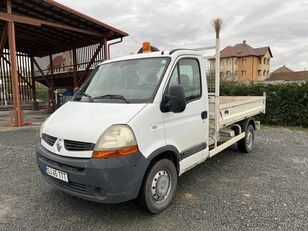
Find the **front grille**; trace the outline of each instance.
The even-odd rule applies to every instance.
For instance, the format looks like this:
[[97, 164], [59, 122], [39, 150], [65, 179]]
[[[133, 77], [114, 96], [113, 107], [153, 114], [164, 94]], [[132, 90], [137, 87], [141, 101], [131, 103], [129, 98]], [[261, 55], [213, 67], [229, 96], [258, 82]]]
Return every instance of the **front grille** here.
[[48, 175], [45, 175], [47, 178], [55, 184], [61, 187], [69, 190], [75, 192], [83, 194], [86, 194], [87, 192], [87, 186], [83, 184], [77, 183], [70, 181], [67, 183], [63, 181], [56, 179]]
[[42, 139], [48, 144], [51, 146], [53, 146], [57, 139], [56, 137], [51, 136], [44, 133], [42, 135]]
[[92, 151], [94, 148], [95, 144], [91, 143], [83, 142], [68, 140], [64, 140], [65, 149], [69, 151]]

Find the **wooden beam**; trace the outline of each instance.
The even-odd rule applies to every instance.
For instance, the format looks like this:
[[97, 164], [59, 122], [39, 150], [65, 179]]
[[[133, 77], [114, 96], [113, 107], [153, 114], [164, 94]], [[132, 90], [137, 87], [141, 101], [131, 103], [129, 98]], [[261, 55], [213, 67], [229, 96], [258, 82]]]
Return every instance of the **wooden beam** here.
[[103, 45], [103, 43], [100, 43], [98, 47], [94, 53], [92, 57], [85, 70], [81, 76], [78, 82], [78, 86], [80, 86], [85, 79], [92, 65], [100, 51]]
[[[71, 32], [69, 31], [66, 32], [68, 33], [62, 33], [65, 31], [58, 31], [54, 30], [52, 31], [47, 27], [37, 27], [29, 26], [26, 24], [19, 24], [18, 32], [23, 33], [27, 32], [33, 35], [33, 34], [36, 35], [47, 37], [51, 39], [56, 39], [57, 41], [66, 42], [71, 41]], [[40, 33], [37, 32], [39, 31]], [[82, 36], [84, 35], [79, 35]], [[79, 37], [78, 38], [79, 40]]]
[[6, 22], [5, 24], [3, 34], [2, 33], [0, 44], [0, 57], [2, 57], [3, 53], [3, 51], [7, 42], [8, 34], [8, 26]]
[[31, 56], [31, 59], [40, 72], [42, 76], [46, 82], [48, 87], [50, 87], [50, 84], [44, 73], [37, 62], [34, 58], [35, 57]]
[[[62, 24], [66, 24], [67, 22], [65, 16], [65, 15], [61, 14], [64, 12], [61, 12], [57, 11], [52, 8], [48, 8], [48, 12], [52, 13], [50, 14], [48, 14], [48, 21], [55, 22]], [[22, 8], [23, 9], [34, 14], [31, 15], [39, 15], [43, 13], [35, 8], [34, 8], [23, 3]], [[65, 31], [61, 31], [56, 37], [59, 38], [62, 36], [68, 38], [70, 41], [72, 36], [73, 35], [65, 33]], [[79, 35], [75, 34], [75, 39], [83, 39], [79, 37], [81, 36]], [[88, 30], [93, 31], [89, 28], [86, 28], [86, 30]], [[43, 31], [42, 34], [45, 34]], [[70, 33], [69, 31], [68, 33]], [[82, 36], [84, 35], [80, 35]]]
[[105, 37], [105, 34], [103, 33], [99, 33], [93, 32], [86, 30], [80, 29], [75, 27], [69, 26], [62, 24], [45, 21], [46, 20], [36, 19], [31, 17], [16, 15], [0, 12], [0, 20], [6, 21], [8, 22], [12, 21], [16, 23], [20, 23], [29, 25], [34, 26], [40, 27], [43, 25], [56, 28], [73, 31], [79, 33], [96, 36], [99, 37]]
[[[32, 42], [30, 43], [35, 44], [35, 40], [40, 39], [38, 40], [45, 41], [45, 43], [51, 44], [53, 46], [57, 46], [66, 41], [61, 40], [57, 40], [53, 39], [49, 36], [42, 36], [42, 34], [29, 34], [29, 32], [22, 31], [22, 32], [15, 33], [18, 38], [19, 36], [21, 40], [26, 40], [27, 43]], [[45, 47], [40, 47], [43, 48]]]
[[99, 25], [113, 31], [118, 33], [124, 36], [125, 36], [129, 35], [127, 33], [113, 27], [107, 24], [101, 22], [93, 18], [81, 13], [66, 6], [53, 0], [44, 0], [44, 2], [46, 2], [54, 6], [63, 10], [71, 13], [72, 14], [87, 20]]

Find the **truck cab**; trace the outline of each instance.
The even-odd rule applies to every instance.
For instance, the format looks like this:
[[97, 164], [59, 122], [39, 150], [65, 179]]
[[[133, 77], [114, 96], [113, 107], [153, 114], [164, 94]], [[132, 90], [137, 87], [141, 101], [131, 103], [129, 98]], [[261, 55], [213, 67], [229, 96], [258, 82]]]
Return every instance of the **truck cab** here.
[[[41, 141], [37, 149], [37, 160], [39, 168], [45, 180], [54, 186], [68, 193], [84, 199], [105, 203], [119, 203], [137, 198], [146, 210], [152, 213], [159, 213], [169, 206], [175, 194], [178, 176], [234, 143], [238, 143], [242, 151], [248, 152], [252, 150], [255, 130], [258, 124], [251, 117], [265, 110], [265, 97], [241, 100], [236, 103], [226, 100], [227, 104], [212, 106], [213, 100], [208, 92], [205, 58], [198, 51], [190, 50], [174, 50], [169, 52], [158, 51], [154, 52], [146, 52], [103, 62], [93, 71], [71, 100], [54, 112], [42, 125], [40, 133]], [[211, 132], [211, 123], [220, 130]], [[235, 108], [237, 109], [233, 117], [229, 116]], [[220, 114], [227, 117], [214, 117]], [[225, 145], [219, 146], [221, 140]], [[241, 106], [245, 112], [241, 114]], [[228, 115], [224, 114], [228, 109]]]

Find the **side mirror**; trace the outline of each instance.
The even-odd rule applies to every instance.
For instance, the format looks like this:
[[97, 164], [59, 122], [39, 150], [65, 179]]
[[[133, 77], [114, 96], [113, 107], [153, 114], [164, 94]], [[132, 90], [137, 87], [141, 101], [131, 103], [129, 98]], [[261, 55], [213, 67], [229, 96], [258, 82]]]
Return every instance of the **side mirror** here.
[[183, 86], [179, 85], [173, 85], [175, 86], [171, 86], [169, 92], [170, 90], [169, 95], [166, 95], [162, 101], [161, 106], [161, 111], [164, 112], [170, 112], [179, 113], [184, 111], [186, 107], [186, 102], [185, 95], [184, 91]]

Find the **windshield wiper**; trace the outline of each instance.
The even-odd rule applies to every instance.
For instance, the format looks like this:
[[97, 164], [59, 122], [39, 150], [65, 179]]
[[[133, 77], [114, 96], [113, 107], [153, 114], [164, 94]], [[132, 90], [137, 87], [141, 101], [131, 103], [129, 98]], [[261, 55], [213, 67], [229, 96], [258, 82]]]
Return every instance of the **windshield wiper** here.
[[105, 99], [103, 98], [110, 99], [120, 99], [126, 102], [126, 103], [130, 103], [123, 95], [109, 94], [105, 95], [99, 96], [92, 98], [92, 100], [97, 99]]
[[85, 96], [89, 98], [90, 102], [94, 102], [94, 101], [91, 95], [88, 94], [83, 92], [78, 92], [78, 94], [82, 94], [80, 95]]

